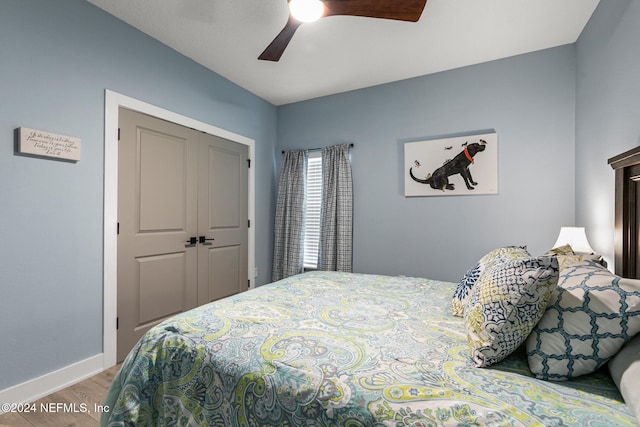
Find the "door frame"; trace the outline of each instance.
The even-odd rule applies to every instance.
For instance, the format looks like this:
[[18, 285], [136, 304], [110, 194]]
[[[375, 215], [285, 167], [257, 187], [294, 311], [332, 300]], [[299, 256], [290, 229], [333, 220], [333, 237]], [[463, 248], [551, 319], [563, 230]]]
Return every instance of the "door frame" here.
[[[119, 107], [125, 108], [149, 115], [248, 146], [248, 158], [253, 160], [255, 156], [255, 140], [203, 122], [190, 118], [110, 90], [105, 90], [104, 157], [104, 194], [103, 269], [103, 367], [106, 369], [116, 364], [117, 327], [117, 252], [118, 146]], [[249, 288], [253, 288], [255, 284], [255, 225], [248, 229], [248, 268]], [[249, 167], [248, 172], [248, 216], [251, 223], [255, 224], [255, 167]]]

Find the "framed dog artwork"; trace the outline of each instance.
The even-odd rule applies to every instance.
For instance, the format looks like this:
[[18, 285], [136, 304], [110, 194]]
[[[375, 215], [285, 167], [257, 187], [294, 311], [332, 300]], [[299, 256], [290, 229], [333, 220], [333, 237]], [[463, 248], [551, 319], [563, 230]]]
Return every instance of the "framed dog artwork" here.
[[405, 143], [404, 156], [405, 196], [442, 196], [496, 194], [498, 192], [497, 133], [489, 133]]

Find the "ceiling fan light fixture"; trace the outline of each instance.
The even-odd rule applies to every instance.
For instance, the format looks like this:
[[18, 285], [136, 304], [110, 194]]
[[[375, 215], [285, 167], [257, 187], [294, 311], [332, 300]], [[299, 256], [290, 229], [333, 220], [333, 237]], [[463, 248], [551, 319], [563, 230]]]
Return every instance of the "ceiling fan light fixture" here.
[[319, 0], [290, 0], [289, 5], [290, 11], [292, 16], [299, 21], [304, 22], [312, 22], [321, 18], [324, 12], [324, 4]]

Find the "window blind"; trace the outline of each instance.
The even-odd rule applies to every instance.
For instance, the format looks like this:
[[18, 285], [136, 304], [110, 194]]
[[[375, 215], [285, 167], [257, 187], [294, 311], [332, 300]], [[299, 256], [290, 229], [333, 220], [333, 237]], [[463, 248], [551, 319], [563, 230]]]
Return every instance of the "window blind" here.
[[321, 153], [311, 153], [308, 158], [306, 184], [307, 186], [306, 190], [307, 192], [304, 240], [304, 269], [316, 269], [317, 265], [319, 241], [321, 207], [322, 185], [322, 160]]

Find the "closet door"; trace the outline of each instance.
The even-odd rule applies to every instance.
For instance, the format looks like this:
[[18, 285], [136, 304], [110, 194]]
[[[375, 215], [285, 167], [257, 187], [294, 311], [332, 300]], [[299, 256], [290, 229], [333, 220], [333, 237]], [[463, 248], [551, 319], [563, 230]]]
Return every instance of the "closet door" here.
[[118, 191], [118, 266], [117, 311], [118, 315], [117, 358], [120, 362], [144, 333], [153, 326], [170, 316], [195, 307], [198, 301], [197, 272], [197, 257], [198, 245], [188, 243], [189, 238], [197, 235], [198, 159], [199, 133], [184, 127], [142, 114], [120, 109], [120, 139], [118, 149], [119, 174]]
[[168, 317], [206, 303], [246, 290], [248, 285], [248, 146], [210, 135], [139, 113], [120, 108], [119, 117], [120, 124], [118, 202], [118, 321], [117, 358], [120, 362], [146, 331]]
[[206, 134], [201, 134], [199, 150], [198, 231], [199, 242], [198, 257], [198, 305], [204, 304], [248, 289], [248, 147], [244, 145]]

